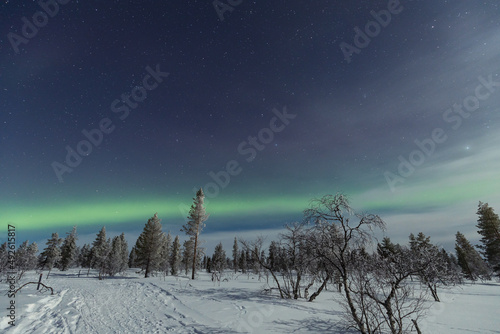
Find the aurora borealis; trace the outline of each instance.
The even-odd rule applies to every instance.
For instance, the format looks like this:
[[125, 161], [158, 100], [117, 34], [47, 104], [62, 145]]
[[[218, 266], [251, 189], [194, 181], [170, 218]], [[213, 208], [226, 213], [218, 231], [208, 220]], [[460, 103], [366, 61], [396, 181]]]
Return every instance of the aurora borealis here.
[[[61, 236], [76, 224], [80, 234], [95, 234], [103, 224], [109, 231], [136, 234], [156, 211], [167, 230], [178, 233], [196, 188], [203, 187], [207, 195], [210, 216], [205, 233], [213, 235], [276, 229], [285, 223], [298, 220], [312, 198], [341, 191], [349, 196], [355, 209], [380, 214], [388, 224], [388, 235], [402, 241], [411, 233], [424, 232], [448, 247], [458, 229], [474, 240], [475, 210], [480, 199], [500, 211], [500, 150], [499, 143], [500, 79], [500, 10], [496, 1], [407, 1], [305, 2], [295, 1], [261, 2], [243, 1], [220, 18], [211, 1], [160, 2], [136, 0], [92, 2], [54, 0], [46, 24], [38, 23], [36, 35], [23, 36], [23, 24], [45, 8], [36, 2], [2, 1], [0, 29], [0, 224], [16, 224], [20, 240], [43, 240], [56, 230]], [[429, 144], [437, 128], [442, 137], [426, 152], [421, 143]], [[347, 62], [341, 45], [359, 48]], [[383, 22], [388, 5], [402, 9]], [[12, 33], [28, 40], [13, 47]], [[403, 160], [410, 164], [411, 171], [400, 167]], [[6, 235], [0, 231], [0, 243]]]

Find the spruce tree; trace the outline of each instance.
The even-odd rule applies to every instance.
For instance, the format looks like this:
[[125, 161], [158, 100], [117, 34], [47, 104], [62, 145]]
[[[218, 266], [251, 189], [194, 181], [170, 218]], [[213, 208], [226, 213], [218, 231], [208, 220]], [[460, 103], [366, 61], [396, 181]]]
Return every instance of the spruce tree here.
[[182, 262], [185, 273], [187, 276], [189, 268], [192, 267], [191, 265], [193, 261], [193, 240], [191, 239], [187, 239], [189, 240], [184, 241], [183, 245], [182, 256]]
[[124, 233], [121, 233], [120, 237], [119, 235], [121, 246], [121, 256], [120, 254], [121, 262], [121, 267], [119, 268], [119, 272], [126, 272], [124, 271], [128, 269], [128, 260], [129, 256], [128, 249], [128, 244], [125, 238], [125, 237]]
[[498, 215], [494, 212], [493, 208], [489, 207], [487, 203], [479, 202], [477, 214], [478, 216], [478, 223], [476, 226], [478, 229], [478, 233], [482, 236], [481, 243], [478, 247], [489, 265], [499, 277], [500, 275], [500, 220]]
[[18, 276], [18, 280], [20, 280], [26, 271], [33, 270], [37, 267], [37, 256], [38, 248], [36, 243], [29, 244], [29, 241], [26, 240], [19, 246], [15, 253], [15, 266], [19, 273]]
[[110, 241], [106, 237], [106, 230], [104, 226], [97, 235], [96, 239], [93, 243], [92, 253], [92, 257], [93, 267], [99, 269], [99, 280], [102, 280], [106, 271], [108, 263], [108, 256], [110, 252]]
[[107, 258], [107, 263], [106, 267], [108, 275], [113, 276], [118, 273], [123, 271], [127, 263], [127, 259], [125, 259], [125, 263], [124, 265], [122, 239], [118, 236], [116, 236], [112, 239], [110, 252]]
[[6, 242], [0, 245], [0, 276], [5, 272], [7, 271], [8, 265], [8, 257], [7, 242]]
[[53, 268], [59, 262], [61, 254], [60, 246], [62, 239], [58, 237], [58, 233], [52, 233], [52, 238], [47, 241], [46, 245], [47, 245], [43, 252], [41, 253], [40, 258], [40, 266], [42, 270], [46, 268], [49, 270], [47, 274], [47, 279], [50, 273]]
[[220, 280], [223, 271], [226, 267], [226, 254], [223, 248], [221, 241], [215, 248], [215, 250], [211, 260], [211, 270], [217, 275], [217, 279]]
[[233, 257], [233, 264], [234, 272], [236, 273], [238, 269], [238, 257], [239, 253], [238, 246], [237, 238], [235, 236], [234, 240], [232, 253]]
[[149, 277], [152, 271], [158, 270], [161, 259], [161, 249], [164, 238], [164, 234], [162, 231], [162, 226], [156, 212], [154, 216], [149, 219], [144, 228], [136, 243], [136, 249], [137, 261], [145, 270], [145, 278]]
[[77, 238], [76, 233], [76, 226], [74, 226], [71, 232], [67, 233], [67, 237], [64, 239], [63, 244], [61, 248], [61, 260], [60, 262], [62, 272], [66, 270], [71, 266], [75, 260], [77, 248], [76, 243]]
[[170, 263], [171, 273], [172, 275], [176, 275], [178, 274], [179, 266], [181, 259], [181, 247], [180, 243], [179, 238], [177, 235], [174, 240], [170, 257]]
[[91, 264], [91, 246], [87, 244], [84, 244], [81, 249], [79, 254], [78, 261], [79, 266], [81, 266], [83, 268], [90, 268]]
[[204, 223], [208, 218], [208, 214], [206, 214], [204, 206], [204, 200], [205, 196], [201, 188], [197, 191], [195, 199], [193, 197], [193, 203], [190, 209], [188, 216], [188, 220], [187, 224], [182, 227], [181, 231], [185, 232], [193, 241], [192, 266], [192, 279], [195, 279], [195, 274], [197, 259], [199, 256], [199, 243], [198, 241], [199, 235], [205, 225]]
[[137, 247], [133, 246], [130, 252], [130, 253], [128, 261], [128, 267], [131, 268], [135, 268], [137, 265], [137, 257], [136, 248]]
[[172, 238], [170, 232], [167, 232], [169, 233], [165, 236], [164, 236], [160, 253], [161, 260], [160, 261], [160, 270], [166, 274], [167, 276], [170, 270], [170, 256], [172, 249]]
[[457, 258], [458, 265], [459, 265], [465, 278], [469, 279], [474, 281], [478, 279], [490, 279], [489, 271], [490, 272], [486, 264], [480, 255], [462, 233], [458, 232], [456, 234], [456, 240], [455, 247]]

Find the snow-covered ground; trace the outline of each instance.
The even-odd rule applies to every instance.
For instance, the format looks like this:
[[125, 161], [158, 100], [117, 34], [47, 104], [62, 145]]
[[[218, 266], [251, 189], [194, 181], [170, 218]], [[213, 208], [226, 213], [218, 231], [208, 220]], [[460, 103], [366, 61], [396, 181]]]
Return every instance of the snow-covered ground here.
[[[228, 280], [215, 285], [207, 273], [200, 273], [197, 280], [192, 281], [185, 277], [156, 277], [145, 279], [129, 270], [126, 277], [110, 278], [100, 281], [93, 276], [87, 278], [83, 269], [81, 278], [77, 277], [78, 269], [65, 272], [54, 271], [44, 283], [54, 288], [55, 293], [52, 297], [49, 292], [37, 293], [34, 285], [26, 286], [16, 297], [16, 326], [8, 326], [7, 309], [8, 302], [6, 284], [0, 284], [1, 312], [0, 333], [83, 333], [214, 333], [348, 333], [340, 328], [341, 308], [335, 300], [339, 295], [331, 291], [324, 292], [312, 303], [301, 300], [281, 300], [275, 295], [268, 295], [261, 293], [265, 285], [265, 278], [260, 281], [254, 275], [227, 273]], [[424, 333], [500, 333], [500, 284], [491, 282], [464, 285], [440, 292], [442, 303], [432, 303], [426, 319], [421, 321], [421, 328]], [[23, 281], [37, 281], [37, 274], [31, 271]]]

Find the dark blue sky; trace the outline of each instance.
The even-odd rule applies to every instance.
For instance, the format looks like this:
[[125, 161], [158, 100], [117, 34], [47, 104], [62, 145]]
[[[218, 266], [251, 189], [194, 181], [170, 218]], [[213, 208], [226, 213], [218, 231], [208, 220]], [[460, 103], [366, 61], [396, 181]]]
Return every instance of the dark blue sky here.
[[[348, 193], [356, 209], [378, 213], [389, 223], [388, 233], [404, 237], [421, 230], [446, 244], [458, 229], [469, 235], [473, 234], [477, 201], [499, 204], [498, 151], [500, 34], [498, 19], [500, 12], [497, 1], [318, 1], [243, 1], [225, 14], [221, 21], [211, 1], [72, 1], [47, 7], [48, 16], [36, 1], [4, 1], [0, 6], [0, 222], [17, 224], [27, 239], [44, 239], [54, 228], [63, 233], [76, 223], [82, 233], [95, 233], [100, 226], [136, 233], [156, 210], [174, 234], [183, 221], [182, 207], [190, 204], [194, 187], [203, 187], [210, 193], [208, 232], [272, 229], [299, 218], [310, 198], [340, 191]], [[366, 35], [358, 38], [358, 50], [348, 62], [340, 45], [356, 47], [356, 26]], [[66, 160], [68, 149], [85, 153], [70, 167]], [[231, 161], [237, 164], [227, 183], [222, 175]], [[39, 25], [36, 34], [29, 30], [34, 15]], [[85, 130], [95, 134], [93, 145], [81, 131]], [[209, 172], [220, 175], [217, 186]], [[165, 75], [150, 76], [153, 71], [169, 72]], [[109, 133], [97, 134], [102, 124]], [[384, 24], [377, 23], [373, 10]], [[392, 10], [390, 22], [385, 15]]]

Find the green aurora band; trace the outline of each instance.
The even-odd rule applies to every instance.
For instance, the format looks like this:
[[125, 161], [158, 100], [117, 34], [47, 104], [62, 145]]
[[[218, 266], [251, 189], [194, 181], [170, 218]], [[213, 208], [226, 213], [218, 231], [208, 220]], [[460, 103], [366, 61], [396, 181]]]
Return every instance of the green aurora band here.
[[[136, 221], [142, 224], [156, 212], [165, 223], [182, 223], [192, 203], [175, 198], [161, 198], [155, 197], [150, 199], [110, 199], [98, 202], [79, 202], [44, 205], [5, 205], [0, 208], [2, 213], [0, 220], [5, 224], [12, 224], [26, 230], [37, 230], [51, 228], [69, 227], [75, 225], [83, 226], [104, 225], [110, 225]], [[483, 199], [488, 195], [497, 193], [496, 183], [483, 179], [481, 183], [477, 180], [463, 183], [456, 186], [437, 186], [431, 193], [423, 187], [400, 196], [396, 194], [389, 195], [387, 190], [375, 189], [371, 196], [366, 193], [350, 194], [352, 207], [358, 211], [378, 213], [410, 210], [425, 207], [429, 208], [456, 204], [471, 198]], [[213, 219], [225, 219], [243, 217], [272, 216], [277, 217], [289, 216], [291, 220], [300, 217], [301, 213], [310, 203], [311, 197], [297, 196], [248, 196], [244, 198], [222, 198], [208, 199], [206, 205], [207, 211]]]

